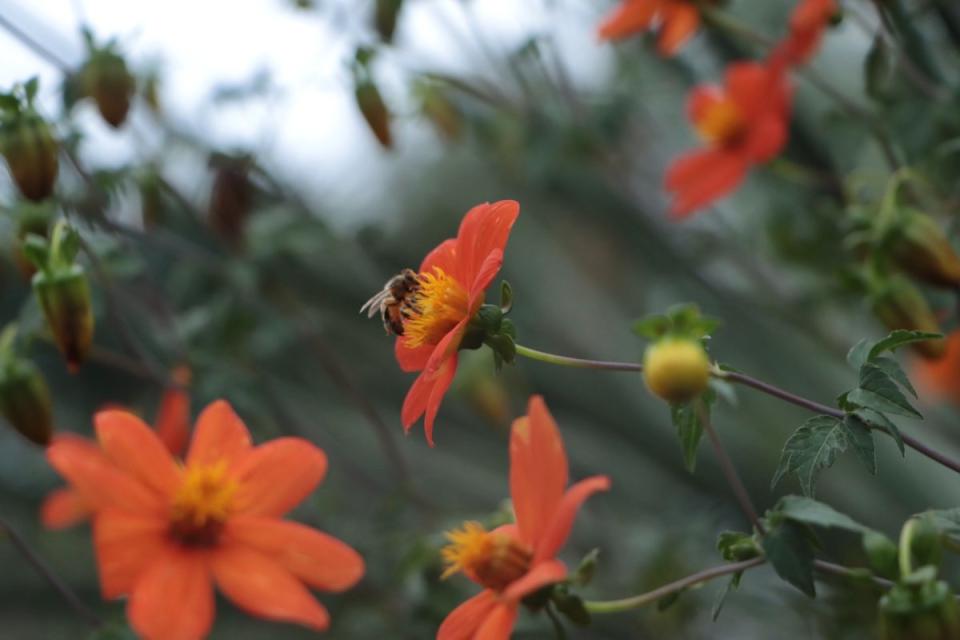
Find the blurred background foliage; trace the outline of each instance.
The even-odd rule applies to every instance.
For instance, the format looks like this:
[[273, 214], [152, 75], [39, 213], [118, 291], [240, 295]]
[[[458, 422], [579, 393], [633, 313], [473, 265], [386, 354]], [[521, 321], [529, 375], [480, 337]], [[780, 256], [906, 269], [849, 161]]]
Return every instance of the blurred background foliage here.
[[[501, 274], [515, 290], [514, 317], [522, 344], [572, 356], [637, 360], [644, 346], [630, 331], [632, 319], [689, 300], [724, 322], [710, 347], [714, 357], [762, 379], [827, 403], [855, 379], [843, 358], [854, 341], [884, 334], [852, 272], [855, 259], [843, 241], [852, 225], [846, 192], [878, 197], [890, 175], [868, 120], [850, 113], [802, 76], [796, 79], [796, 106], [786, 158], [754, 174], [737, 195], [681, 225], [667, 219], [660, 177], [668, 160], [695, 143], [681, 109], [689, 86], [718, 78], [725, 63], [762, 51], [720, 30], [706, 29], [677, 59], [659, 59], [645, 36], [614, 46], [594, 43], [594, 26], [611, 3], [559, 0], [532, 3], [536, 20], [511, 24], [519, 10], [504, 8], [502, 21], [479, 19], [481, 1], [407, 0], [392, 31], [372, 1], [274, 0], [271, 10], [328, 30], [349, 23], [352, 48], [340, 48], [336, 91], [358, 102], [388, 148], [379, 148], [357, 113], [342, 124], [366, 156], [314, 168], [322, 184], [348, 181], [357, 199], [336, 188], [319, 194], [305, 171], [288, 173], [275, 160], [268, 126], [235, 147], [210, 140], [183, 114], [164, 112], [164, 69], [145, 55], [126, 59], [139, 85], [129, 120], [114, 132], [94, 121], [90, 104], [58, 105], [62, 87], [43, 82], [39, 108], [64, 142], [56, 200], [91, 249], [80, 258], [91, 275], [97, 324], [93, 355], [77, 375], [68, 374], [9, 250], [3, 263], [0, 318], [18, 322], [52, 389], [57, 428], [90, 434], [92, 413], [106, 403], [124, 403], [150, 418], [172, 368], [189, 365], [195, 411], [217, 397], [229, 398], [259, 440], [296, 433], [326, 449], [332, 463], [327, 481], [294, 516], [350, 542], [368, 559], [366, 579], [350, 594], [322, 598], [334, 615], [329, 638], [430, 638], [447, 612], [474, 589], [461, 577], [439, 582], [438, 548], [444, 531], [466, 518], [492, 518], [507, 495], [507, 429], [531, 393], [543, 393], [561, 426], [575, 477], [606, 472], [615, 488], [588, 504], [564, 556], [572, 564], [593, 547], [602, 549], [596, 578], [583, 595], [596, 599], [624, 597], [720, 562], [714, 544], [720, 530], [748, 528], [711, 455], [703, 452], [695, 474], [686, 473], [667, 407], [647, 393], [637, 375], [557, 369], [524, 360], [495, 376], [489, 351], [469, 352], [438, 420], [436, 449], [428, 449], [418, 427], [404, 438], [398, 412], [412, 377], [400, 372], [381, 327], [358, 316], [357, 309], [384, 281], [456, 231], [461, 214], [478, 202], [512, 198], [522, 207]], [[901, 64], [868, 75], [879, 26], [870, 1], [846, 1], [843, 21], [829, 33], [812, 72], [873, 115], [908, 163], [929, 180], [942, 208], [928, 212], [953, 229], [958, 196], [960, 16], [951, 2], [898, 0], [929, 59], [918, 73], [932, 85], [921, 91]], [[574, 638], [873, 638], [875, 594], [828, 578], [813, 602], [762, 568], [750, 572], [715, 623], [709, 614], [721, 581], [687, 593], [670, 608], [603, 617]], [[909, 513], [958, 504], [960, 486], [947, 470], [882, 438], [877, 478], [846, 457], [820, 479], [818, 498], [895, 537]], [[49, 533], [38, 525], [37, 505], [58, 482], [39, 450], [9, 429], [0, 432], [0, 512], [85, 599], [122, 624], [122, 605], [100, 602], [88, 527]], [[760, 509], [796, 488], [790, 479], [772, 492], [769, 483], [785, 439], [807, 416], [801, 410], [741, 389], [716, 411], [716, 424]], [[9, 638], [81, 638], [85, 627], [10, 545], [0, 545], [0, 619]], [[282, 69], [264, 68], [238, 83], [209, 78], [203, 119], [270, 108]], [[924, 421], [904, 422], [903, 429], [946, 451], [960, 453], [955, 409], [928, 401]], [[213, 638], [308, 637], [307, 631], [252, 620], [221, 602]], [[792, 3], [734, 0], [725, 9], [772, 38], [781, 35]], [[40, 53], [7, 32], [2, 37], [49, 78], [52, 69], [68, 91], [81, 62]], [[407, 54], [429, 30], [450, 30], [460, 47], [458, 62]], [[826, 559], [862, 567], [859, 539], [839, 532], [824, 543]], [[9, 181], [2, 190], [4, 245], [14, 247], [19, 200]], [[136, 151], [120, 164], [102, 161], [96, 144], [115, 136]], [[548, 638], [548, 620], [523, 616], [516, 638]], [[954, 294], [928, 292], [949, 329]], [[221, 1], [223, 13], [245, 8]]]

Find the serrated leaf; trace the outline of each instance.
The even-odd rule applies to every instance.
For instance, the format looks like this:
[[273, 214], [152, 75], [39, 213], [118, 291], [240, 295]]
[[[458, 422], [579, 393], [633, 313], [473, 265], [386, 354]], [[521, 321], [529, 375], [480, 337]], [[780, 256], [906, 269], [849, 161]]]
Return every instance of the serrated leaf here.
[[860, 418], [853, 414], [849, 414], [845, 416], [843, 423], [847, 431], [848, 441], [858, 458], [863, 462], [867, 469], [871, 474], [876, 475], [877, 471], [877, 464], [875, 446], [871, 430]]
[[892, 332], [886, 337], [875, 343], [868, 353], [867, 361], [872, 360], [886, 351], [893, 351], [901, 347], [911, 343], [942, 338], [942, 334], [929, 332], [899, 329]]
[[914, 398], [918, 397], [916, 392], [909, 379], [897, 361], [888, 357], [880, 356], [873, 359], [870, 364], [879, 368], [891, 378], [910, 393]]
[[785, 473], [794, 473], [798, 476], [804, 495], [813, 496], [815, 486], [815, 477], [818, 471], [832, 465], [838, 455], [846, 450], [848, 444], [847, 433], [842, 421], [830, 416], [817, 416], [808, 420], [792, 434], [785, 444], [779, 465], [774, 477], [772, 486], [776, 485]]
[[721, 591], [720, 591], [712, 609], [712, 621], [716, 621], [720, 614], [727, 598], [730, 593], [738, 588], [743, 574], [743, 572], [734, 573]]
[[810, 597], [815, 597], [815, 588], [813, 576], [814, 554], [811, 542], [803, 526], [786, 519], [776, 527], [769, 530], [762, 540], [763, 549], [768, 560], [780, 577]]
[[790, 495], [782, 498], [777, 504], [774, 511], [783, 515], [786, 519], [809, 525], [827, 528], [838, 528], [858, 533], [864, 533], [872, 530], [858, 523], [848, 516], [823, 503], [808, 497]]
[[883, 414], [870, 409], [857, 409], [854, 414], [866, 422], [875, 426], [889, 435], [896, 443], [902, 456], [905, 456], [905, 445], [899, 430], [893, 422]]
[[849, 402], [884, 413], [891, 413], [908, 417], [922, 418], [921, 414], [914, 408], [900, 390], [895, 381], [881, 368], [871, 363], [867, 363], [860, 370], [860, 387], [851, 391], [846, 398]]
[[847, 361], [855, 370], [859, 371], [862, 366], [867, 360], [873, 343], [867, 339], [864, 338], [855, 344], [850, 350], [847, 355]]
[[690, 402], [671, 406], [671, 416], [678, 434], [683, 453], [685, 467], [691, 474], [695, 471], [698, 446], [703, 434], [703, 428], [700, 411], [706, 410], [699, 398]]

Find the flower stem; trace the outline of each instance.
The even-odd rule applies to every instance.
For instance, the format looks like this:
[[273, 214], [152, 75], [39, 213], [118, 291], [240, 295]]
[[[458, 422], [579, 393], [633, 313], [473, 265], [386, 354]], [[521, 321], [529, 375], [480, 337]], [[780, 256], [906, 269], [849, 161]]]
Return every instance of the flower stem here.
[[617, 371], [642, 372], [643, 368], [639, 363], [616, 362], [582, 359], [548, 353], [517, 344], [515, 354], [531, 359], [555, 365], [577, 368]]
[[723, 576], [738, 573], [766, 563], [766, 558], [758, 557], [736, 563], [722, 565], [701, 571], [642, 594], [618, 600], [606, 601], [590, 601], [584, 602], [585, 608], [592, 614], [600, 614], [619, 613], [639, 608], [655, 602], [667, 596]]
[[765, 535], [765, 530], [759, 518], [749, 494], [738, 473], [732, 460], [723, 446], [708, 414], [705, 410], [701, 416], [701, 422], [710, 440], [722, 472], [739, 503], [741, 509], [756, 530], [761, 535]]
[[103, 627], [104, 622], [100, 616], [87, 606], [70, 588], [63, 580], [56, 575], [53, 571], [28, 544], [21, 535], [4, 520], [0, 518], [0, 531], [4, 532], [10, 541], [34, 568], [67, 602], [89, 625], [95, 628]]

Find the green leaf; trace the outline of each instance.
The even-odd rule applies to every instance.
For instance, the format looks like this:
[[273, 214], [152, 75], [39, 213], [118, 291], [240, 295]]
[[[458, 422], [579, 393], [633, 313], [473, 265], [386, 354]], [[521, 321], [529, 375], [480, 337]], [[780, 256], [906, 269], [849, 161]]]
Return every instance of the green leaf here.
[[875, 100], [883, 100], [886, 96], [894, 67], [893, 57], [882, 35], [877, 35], [864, 61], [864, 68], [865, 88], [868, 95]]
[[899, 575], [898, 554], [898, 545], [885, 535], [879, 532], [870, 530], [864, 533], [862, 540], [864, 549], [870, 565], [877, 574], [893, 579]]
[[848, 444], [847, 432], [842, 420], [829, 416], [815, 416], [807, 421], [792, 434], [785, 444], [779, 465], [772, 482], [772, 487], [776, 485], [785, 473], [795, 473], [798, 477], [804, 494], [812, 496], [815, 488], [815, 477], [818, 471], [833, 464], [838, 454], [845, 451]]
[[730, 593], [738, 588], [744, 572], [737, 572], [731, 576], [731, 578], [719, 593], [712, 610], [712, 621], [716, 621], [720, 614], [727, 598]]
[[554, 589], [551, 595], [551, 599], [559, 612], [574, 624], [581, 627], [589, 626], [591, 622], [591, 615], [584, 605], [582, 599], [577, 595], [571, 593], [564, 588], [557, 588]]
[[47, 240], [43, 237], [29, 232], [23, 240], [21, 244], [21, 249], [26, 257], [32, 262], [37, 269], [46, 272], [49, 268], [49, 246]]
[[847, 438], [855, 453], [859, 459], [863, 462], [870, 474], [876, 475], [877, 471], [877, 464], [875, 446], [872, 434], [870, 429], [858, 416], [849, 414], [844, 417], [843, 423], [847, 433]]
[[893, 351], [908, 344], [922, 341], [940, 339], [944, 335], [937, 333], [900, 329], [892, 332], [886, 337], [875, 343], [869, 352], [867, 359], [868, 361], [872, 360], [886, 351]]
[[704, 401], [700, 397], [689, 402], [670, 406], [673, 423], [677, 430], [683, 452], [685, 468], [691, 473], [695, 471], [698, 446], [703, 434], [702, 413], [709, 410]]
[[916, 392], [909, 379], [897, 361], [889, 357], [881, 356], [872, 360], [870, 364], [879, 368], [902, 387], [908, 391], [914, 398], [918, 397]]
[[500, 295], [500, 304], [501, 310], [504, 314], [508, 313], [512, 309], [513, 299], [513, 294], [511, 285], [505, 280], [501, 282]]
[[899, 430], [893, 422], [882, 413], [869, 409], [859, 409], [853, 412], [855, 415], [868, 424], [873, 425], [888, 434], [896, 442], [902, 456], [905, 455], [905, 446]]
[[862, 366], [867, 360], [873, 343], [867, 339], [864, 338], [855, 344], [850, 350], [847, 355], [847, 361], [855, 370], [859, 371]]
[[910, 417], [922, 418], [921, 414], [914, 409], [898, 387], [895, 381], [881, 368], [871, 363], [867, 363], [860, 370], [860, 387], [849, 392], [847, 400], [859, 406], [866, 407], [884, 413], [890, 413]]
[[660, 338], [668, 332], [671, 326], [671, 320], [664, 315], [651, 315], [635, 321], [632, 326], [632, 330], [636, 335], [653, 340]]
[[600, 553], [599, 548], [594, 548], [583, 557], [571, 578], [572, 582], [581, 586], [586, 586], [592, 581], [598, 561]]
[[25, 82], [23, 86], [27, 103], [32, 104], [38, 92], [39, 79], [36, 75]]
[[814, 554], [810, 538], [801, 524], [785, 519], [777, 526], [769, 530], [762, 540], [763, 549], [768, 560], [780, 577], [810, 597], [815, 597], [815, 588], [813, 576]]
[[800, 523], [827, 528], [838, 528], [858, 533], [866, 533], [872, 529], [858, 523], [848, 516], [823, 503], [808, 497], [790, 495], [782, 498], [777, 504], [773, 511], [780, 513], [785, 518]]
[[916, 517], [927, 516], [930, 522], [944, 534], [956, 537], [960, 537], [960, 508], [950, 508], [952, 509], [935, 510], [931, 510], [921, 513]]

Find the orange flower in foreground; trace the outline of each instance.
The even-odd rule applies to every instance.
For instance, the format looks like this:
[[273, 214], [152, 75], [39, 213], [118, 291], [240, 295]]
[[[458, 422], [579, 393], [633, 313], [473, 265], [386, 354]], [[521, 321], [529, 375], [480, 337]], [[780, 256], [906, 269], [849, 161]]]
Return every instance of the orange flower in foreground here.
[[658, 49], [664, 56], [670, 56], [676, 53], [699, 28], [701, 20], [698, 6], [691, 0], [625, 0], [606, 17], [598, 29], [599, 36], [603, 39], [621, 39], [655, 27], [659, 29]]
[[452, 382], [457, 368], [458, 352], [470, 322], [484, 301], [485, 291], [499, 271], [510, 231], [519, 213], [519, 204], [513, 200], [475, 206], [462, 219], [457, 238], [444, 241], [427, 255], [420, 267], [415, 286], [402, 314], [402, 333], [396, 338], [395, 353], [401, 369], [408, 372], [421, 371], [405, 398], [401, 414], [402, 424], [407, 431], [425, 414], [425, 434], [430, 446], [434, 444], [432, 435], [435, 418], [444, 395]]
[[729, 193], [741, 183], [752, 165], [769, 161], [781, 151], [787, 139], [790, 93], [785, 75], [772, 66], [754, 62], [742, 62], [730, 65], [726, 72], [724, 86], [699, 86], [693, 90], [688, 105], [688, 115], [697, 131], [708, 147], [685, 155], [673, 162], [666, 174], [666, 187], [676, 197], [670, 212], [675, 217], [682, 218]]
[[452, 611], [438, 630], [437, 640], [504, 640], [509, 638], [518, 615], [518, 606], [524, 598], [544, 587], [564, 580], [567, 574], [566, 566], [555, 557], [567, 540], [579, 507], [593, 493], [609, 489], [610, 481], [606, 476], [596, 476], [580, 481], [567, 489], [568, 465], [560, 433], [542, 398], [535, 396], [530, 400], [527, 416], [517, 419], [512, 426], [510, 445], [510, 481], [516, 524], [503, 526], [488, 532], [477, 522], [467, 522], [462, 529], [447, 534], [451, 544], [442, 551], [447, 567], [444, 577], [460, 572], [486, 589]]
[[336, 539], [299, 523], [280, 519], [314, 490], [325, 474], [327, 462], [324, 452], [300, 438], [280, 438], [254, 448], [246, 427], [227, 402], [217, 400], [200, 414], [185, 462], [177, 463], [155, 433], [137, 417], [125, 411], [102, 411], [94, 417], [100, 449], [68, 439], [55, 441], [47, 450], [48, 460], [94, 510], [93, 532], [102, 592], [107, 599], [128, 595], [127, 614], [133, 628], [147, 640], [189, 640], [203, 638], [210, 630], [214, 616], [214, 583], [227, 598], [252, 615], [273, 620], [295, 622], [320, 631], [328, 627], [329, 615], [307, 588], [341, 592], [355, 584], [364, 572], [364, 561], [353, 549]]
[[[156, 415], [155, 424], [157, 435], [172, 455], [178, 455], [183, 451], [189, 434], [190, 404], [189, 394], [182, 387], [171, 387], [164, 392]], [[69, 486], [55, 490], [48, 494], [41, 506], [41, 522], [46, 529], [64, 529], [85, 521], [92, 515], [92, 509], [75, 488]], [[71, 446], [98, 451], [96, 444], [83, 437], [71, 434], [60, 434], [55, 436], [55, 440], [66, 439], [72, 442]]]
[[960, 404], [960, 330], [955, 330], [946, 337], [946, 352], [941, 358], [935, 359], [918, 358], [914, 361], [913, 372], [918, 388], [924, 393]]
[[772, 57], [793, 65], [801, 65], [806, 63], [816, 51], [820, 43], [824, 31], [839, 9], [835, 0], [802, 0], [792, 12], [790, 20], [790, 31], [788, 37], [776, 50]]

